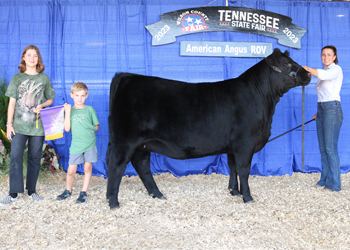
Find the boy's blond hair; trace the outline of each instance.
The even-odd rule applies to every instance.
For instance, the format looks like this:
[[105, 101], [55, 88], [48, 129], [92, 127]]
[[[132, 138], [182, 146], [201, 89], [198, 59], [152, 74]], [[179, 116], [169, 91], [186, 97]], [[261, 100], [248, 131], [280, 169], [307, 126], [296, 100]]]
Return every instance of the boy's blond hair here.
[[77, 82], [71, 86], [71, 92], [73, 93], [78, 91], [85, 90], [87, 94], [88, 90], [88, 87], [83, 83], [81, 82]]

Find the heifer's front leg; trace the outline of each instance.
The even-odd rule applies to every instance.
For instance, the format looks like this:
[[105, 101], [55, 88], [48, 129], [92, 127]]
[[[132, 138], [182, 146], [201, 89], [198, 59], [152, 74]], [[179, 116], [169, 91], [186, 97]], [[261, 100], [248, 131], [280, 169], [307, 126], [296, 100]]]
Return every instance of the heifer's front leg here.
[[238, 170], [238, 172], [240, 183], [240, 189], [243, 196], [243, 201], [246, 203], [252, 202], [253, 200], [253, 199], [250, 193], [250, 190], [248, 182], [250, 170], [250, 166], [249, 164], [249, 168], [244, 168], [240, 170]]
[[229, 184], [228, 189], [229, 187], [230, 193], [234, 196], [239, 195], [240, 193], [238, 187], [237, 173], [235, 159], [234, 160], [234, 155], [227, 155], [228, 159], [228, 164], [230, 171], [230, 175]]
[[250, 171], [251, 166], [251, 162], [253, 155], [253, 153], [247, 156], [247, 153], [242, 152], [235, 154], [236, 171], [239, 176], [240, 186], [240, 192], [243, 196], [243, 199], [245, 203], [251, 202], [254, 200], [253, 199], [250, 193], [250, 190], [248, 182]]
[[[110, 209], [119, 208], [118, 196], [120, 184], [128, 162], [120, 153], [117, 156], [117, 152], [114, 147], [110, 152], [108, 162], [108, 172], [107, 193], [107, 198], [109, 202]], [[121, 157], [125, 159], [120, 159]]]
[[150, 152], [142, 150], [143, 149], [136, 149], [133, 156], [131, 161], [133, 166], [137, 172], [148, 192], [153, 198], [158, 198], [163, 199], [165, 198], [161, 192], [159, 190], [155, 182], [151, 172], [150, 169]]

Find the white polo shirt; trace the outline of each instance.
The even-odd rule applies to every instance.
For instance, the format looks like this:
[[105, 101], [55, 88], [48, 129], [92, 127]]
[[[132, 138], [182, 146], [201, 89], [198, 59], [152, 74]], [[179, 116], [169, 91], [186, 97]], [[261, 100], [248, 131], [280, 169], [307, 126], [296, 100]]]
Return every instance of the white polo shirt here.
[[318, 79], [319, 79], [315, 86], [318, 98], [318, 102], [339, 101], [340, 103], [340, 92], [343, 79], [343, 73], [341, 67], [337, 65], [333, 62], [332, 64], [328, 66], [326, 70], [321, 69], [317, 69], [318, 73]]

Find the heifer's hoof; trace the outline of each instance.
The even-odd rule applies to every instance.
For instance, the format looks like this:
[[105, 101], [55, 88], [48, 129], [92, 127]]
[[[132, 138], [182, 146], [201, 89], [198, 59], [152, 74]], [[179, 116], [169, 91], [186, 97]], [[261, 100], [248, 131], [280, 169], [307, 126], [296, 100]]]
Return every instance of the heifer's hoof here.
[[118, 206], [115, 207], [111, 207], [110, 205], [110, 210], [116, 210], [120, 208], [119, 204]]
[[164, 195], [160, 194], [161, 195], [156, 195], [152, 193], [149, 195], [153, 198], [156, 198], [164, 200], [165, 199], [166, 201], [166, 197]]
[[248, 197], [250, 198], [245, 198], [247, 199], [243, 198], [243, 200], [245, 204], [250, 203], [254, 203], [254, 201], [252, 197]]
[[236, 196], [241, 195], [241, 194], [238, 190], [234, 190], [230, 189], [230, 193], [231, 195]]
[[119, 202], [113, 202], [109, 201], [109, 205], [111, 210], [116, 210], [114, 209], [120, 208]]

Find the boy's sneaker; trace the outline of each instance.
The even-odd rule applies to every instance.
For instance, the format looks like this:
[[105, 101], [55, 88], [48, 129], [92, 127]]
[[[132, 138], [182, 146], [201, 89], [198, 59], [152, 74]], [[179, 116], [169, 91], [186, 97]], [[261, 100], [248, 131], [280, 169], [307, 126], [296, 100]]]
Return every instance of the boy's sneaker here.
[[12, 203], [13, 202], [17, 200], [17, 198], [18, 197], [14, 198], [9, 195], [7, 197], [3, 199], [0, 203], [0, 206], [5, 206]]
[[85, 203], [88, 197], [85, 191], [81, 191], [79, 196], [77, 200], [76, 199], [76, 203]]
[[72, 193], [67, 190], [66, 189], [63, 193], [58, 196], [57, 195], [57, 200], [63, 200], [71, 196]]
[[33, 193], [33, 194], [27, 196], [33, 199], [35, 201], [41, 201], [44, 199], [40, 197], [37, 193]]

